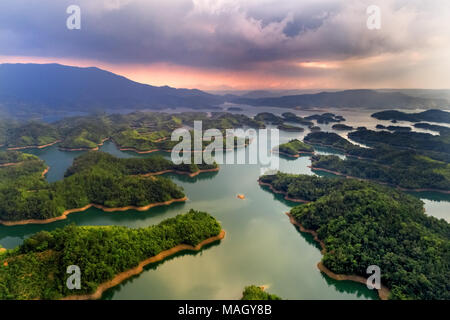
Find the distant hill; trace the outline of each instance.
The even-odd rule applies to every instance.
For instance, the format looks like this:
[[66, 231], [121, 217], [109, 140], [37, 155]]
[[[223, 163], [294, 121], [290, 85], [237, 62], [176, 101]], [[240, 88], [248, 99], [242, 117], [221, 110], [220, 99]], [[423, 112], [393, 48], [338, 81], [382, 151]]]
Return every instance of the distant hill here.
[[398, 92], [380, 92], [373, 90], [360, 89], [358, 90], [349, 90], [334, 92], [324, 92], [313, 94], [292, 95], [279, 97], [263, 98], [254, 99], [248, 98], [236, 98], [233, 102], [242, 104], [246, 104], [254, 106], [261, 106], [284, 107], [292, 108], [297, 107], [305, 108], [322, 107], [335, 107], [381, 109], [401, 108], [402, 109], [429, 108], [445, 108], [449, 106], [450, 102], [445, 99], [414, 97]]
[[167, 108], [217, 108], [225, 102], [255, 106], [294, 107], [306, 108], [323, 107], [367, 108], [379, 109], [449, 108], [449, 100], [434, 98], [427, 96], [411, 96], [400, 92], [365, 90], [351, 90], [332, 92], [325, 92], [266, 97], [271, 92], [267, 91], [255, 91], [247, 93], [247, 96], [238, 96], [230, 94], [222, 95], [213, 94], [194, 89], [178, 89], [166, 86], [159, 87], [138, 83], [110, 72], [93, 67], [85, 68], [66, 66], [55, 64], [0, 64], [0, 116], [11, 115], [18, 117], [30, 117], [68, 112], [86, 112], [151, 109], [156, 110]]
[[55, 110], [84, 111], [90, 111], [98, 109], [157, 109], [171, 107], [183, 107], [198, 108], [215, 106], [222, 103], [224, 98], [197, 90], [177, 89], [166, 86], [157, 87], [135, 82], [116, 74], [93, 67], [89, 68], [83, 68], [67, 66], [56, 64], [0, 64], [0, 104], [11, 113], [26, 112], [42, 112]]

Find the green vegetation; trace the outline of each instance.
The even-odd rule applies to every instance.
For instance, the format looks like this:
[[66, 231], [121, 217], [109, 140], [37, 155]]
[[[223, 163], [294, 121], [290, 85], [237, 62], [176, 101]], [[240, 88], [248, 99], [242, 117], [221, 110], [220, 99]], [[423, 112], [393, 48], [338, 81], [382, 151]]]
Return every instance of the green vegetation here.
[[30, 146], [41, 146], [54, 143], [60, 138], [58, 131], [52, 126], [48, 124], [41, 123], [32, 121], [34, 122], [19, 125], [8, 129], [6, 133], [5, 145], [9, 148], [18, 148]]
[[318, 124], [328, 124], [334, 122], [338, 122], [345, 121], [345, 118], [341, 117], [343, 116], [332, 114], [334, 113], [324, 113], [320, 115], [318, 114], [313, 115], [303, 118], [306, 120], [316, 120]]
[[24, 161], [31, 160], [31, 159], [38, 160], [38, 157], [37, 157], [33, 155], [24, 153], [17, 151], [0, 151], [0, 166], [8, 164], [17, 164]]
[[59, 132], [63, 139], [59, 146], [66, 149], [94, 149], [106, 139], [110, 136], [112, 128], [109, 120], [104, 117], [80, 117], [76, 118], [70, 118], [62, 120], [57, 124]]
[[336, 130], [345, 131], [350, 131], [354, 129], [352, 126], [350, 126], [343, 124], [334, 124], [332, 127], [332, 129]]
[[253, 285], [252, 285], [245, 287], [245, 288], [243, 292], [243, 296], [240, 300], [282, 300], [281, 298], [276, 295], [268, 293], [261, 288], [261, 287]]
[[381, 120], [395, 120], [415, 122], [425, 121], [445, 123], [450, 123], [450, 112], [434, 109], [430, 109], [432, 110], [427, 110], [423, 112], [417, 113], [407, 113], [399, 111], [393, 110], [388, 110], [380, 112], [375, 113], [371, 115], [374, 118]]
[[296, 126], [286, 124], [282, 124], [277, 126], [277, 128], [280, 130], [291, 132], [303, 132], [304, 130], [304, 128]]
[[284, 120], [283, 118], [268, 112], [264, 112], [262, 113], [258, 113], [254, 118], [254, 120], [258, 121], [263, 122], [274, 124], [281, 124], [285, 121]]
[[416, 123], [415, 122], [414, 127], [418, 128], [425, 129], [438, 132], [442, 135], [449, 135], [450, 133], [450, 127], [435, 125], [434, 125], [427, 123]]
[[370, 265], [380, 266], [382, 283], [391, 289], [390, 299], [450, 299], [450, 264], [450, 225], [445, 220], [427, 216], [424, 212], [423, 204], [419, 199], [393, 189], [371, 183], [348, 179], [320, 178], [311, 176], [279, 174], [275, 176], [262, 176], [261, 181], [272, 181], [276, 183], [276, 189], [291, 190], [290, 196], [301, 195], [301, 199], [312, 190], [311, 203], [299, 205], [291, 210], [291, 215], [306, 228], [317, 232], [318, 238], [324, 242], [326, 249], [322, 262], [331, 271], [338, 274], [354, 274], [366, 277], [366, 268]]
[[285, 154], [289, 156], [298, 156], [299, 154], [306, 153], [310, 153], [314, 152], [314, 151], [313, 147], [304, 143], [297, 139], [294, 139], [286, 143], [279, 145], [279, 152], [283, 154]]
[[[66, 296], [93, 293], [99, 285], [110, 280], [117, 274], [135, 267], [142, 261], [154, 256], [163, 251], [181, 244], [185, 244], [195, 246], [204, 240], [218, 235], [221, 230], [221, 226], [213, 217], [206, 213], [192, 210], [186, 214], [177, 216], [166, 220], [157, 225], [143, 228], [134, 229], [118, 226], [81, 227], [72, 225], [49, 232], [42, 231], [25, 240], [22, 245], [0, 256], [0, 299], [58, 299]], [[69, 265], [78, 265], [81, 271], [81, 290], [69, 290], [66, 285], [66, 280], [70, 275], [65, 272]]]
[[327, 132], [310, 132], [304, 139], [304, 141], [310, 144], [314, 144], [318, 145], [331, 147], [343, 151], [348, 151], [354, 148], [360, 148], [352, 144], [352, 143], [335, 133]]
[[408, 189], [429, 189], [446, 191], [450, 191], [450, 164], [433, 160], [427, 157], [408, 152], [400, 156], [392, 157], [386, 157], [385, 160], [389, 159], [393, 160], [388, 166], [379, 162], [348, 158], [343, 160], [336, 156], [313, 155], [312, 159], [312, 167], [325, 169], [345, 175], [359, 178], [372, 180]]
[[296, 123], [309, 127], [313, 126], [314, 124], [312, 121], [304, 119], [305, 118], [300, 117], [295, 114], [291, 112], [286, 112], [282, 114], [282, 115], [285, 121], [290, 122]]
[[392, 132], [382, 131], [361, 130], [357, 131], [351, 132], [348, 135], [349, 138], [359, 143], [362, 143], [371, 146], [376, 147], [383, 144], [396, 148], [414, 150], [430, 157], [436, 160], [442, 160], [440, 161], [450, 162], [450, 135], [432, 135], [427, 133], [413, 132]]
[[[68, 171], [67, 177], [61, 181], [49, 183], [42, 177], [42, 173], [46, 166], [42, 161], [32, 158], [18, 165], [0, 168], [0, 220], [7, 221], [14, 221], [30, 219], [47, 219], [60, 216], [68, 209], [82, 208], [91, 203], [110, 208], [133, 206], [139, 207], [185, 197], [183, 191], [169, 179], [161, 177], [146, 177], [133, 175], [144, 173], [143, 169], [151, 172], [170, 165], [165, 160], [159, 159], [152, 160], [144, 158], [140, 163], [139, 159], [116, 160], [111, 156], [98, 152], [92, 151], [77, 158], [74, 165]], [[190, 166], [189, 168], [180, 168], [181, 171], [196, 170]], [[135, 168], [141, 164], [143, 168]], [[156, 169], [151, 169], [154, 164]]]
[[61, 140], [59, 146], [64, 149], [83, 150], [96, 149], [105, 139], [112, 138], [119, 147], [132, 149], [143, 152], [154, 150], [168, 150], [176, 143], [170, 142], [170, 135], [173, 130], [184, 126], [192, 128], [195, 120], [203, 120], [203, 131], [213, 127], [222, 130], [242, 127], [263, 128], [263, 123], [252, 119], [244, 115], [218, 112], [214, 112], [209, 117], [207, 113], [197, 112], [186, 112], [173, 115], [165, 113], [147, 112], [136, 112], [125, 115], [101, 115], [67, 118], [52, 124], [33, 122], [7, 125], [4, 121], [0, 122], [0, 145], [4, 144], [9, 148], [33, 146], [43, 146]]

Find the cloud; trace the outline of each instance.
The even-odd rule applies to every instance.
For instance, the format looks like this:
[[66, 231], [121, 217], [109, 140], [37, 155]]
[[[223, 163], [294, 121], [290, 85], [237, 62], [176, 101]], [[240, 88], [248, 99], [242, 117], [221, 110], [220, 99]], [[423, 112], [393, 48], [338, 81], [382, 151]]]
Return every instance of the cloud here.
[[[352, 64], [343, 62], [368, 59], [364, 69], [370, 72], [371, 58], [378, 56], [390, 56], [389, 61], [416, 68], [433, 67], [439, 53], [450, 53], [450, 25], [447, 21], [450, 14], [450, 1], [400, 0], [372, 1], [292, 0], [184, 0], [160, 1], [138, 0], [61, 0], [56, 2], [52, 0], [1, 0], [0, 5], [0, 56], [26, 56], [57, 57], [101, 61], [108, 64], [134, 64], [138, 65], [169, 64], [201, 69], [243, 72], [254, 71], [258, 73], [289, 77], [321, 77], [327, 68], [313, 67], [340, 63], [342, 68], [333, 68], [332, 73], [344, 78], [350, 74], [354, 76], [355, 70], [347, 69]], [[66, 8], [71, 4], [79, 4], [82, 14], [82, 30], [70, 31], [65, 28]], [[366, 26], [366, 8], [372, 4], [380, 5], [382, 12], [382, 30], [368, 30]], [[407, 61], [402, 61], [400, 57], [409, 57], [413, 53], [426, 57], [413, 66]], [[379, 68], [374, 73], [381, 73]]]

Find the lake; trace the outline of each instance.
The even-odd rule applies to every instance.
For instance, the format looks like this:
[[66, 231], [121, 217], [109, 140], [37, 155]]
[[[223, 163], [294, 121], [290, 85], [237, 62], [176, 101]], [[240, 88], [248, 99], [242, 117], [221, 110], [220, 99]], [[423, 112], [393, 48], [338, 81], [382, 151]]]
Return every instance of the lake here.
[[[316, 267], [321, 258], [320, 248], [309, 235], [301, 233], [289, 221], [285, 213], [297, 204], [285, 200], [279, 195], [275, 195], [257, 183], [261, 167], [257, 165], [220, 165], [220, 172], [204, 173], [194, 178], [173, 174], [165, 174], [183, 188], [189, 199], [186, 203], [176, 203], [169, 206], [156, 207], [144, 212], [133, 211], [108, 213], [95, 209], [69, 215], [68, 219], [45, 225], [0, 226], [0, 244], [8, 249], [18, 245], [27, 237], [41, 230], [50, 230], [74, 223], [78, 225], [120, 225], [135, 228], [156, 224], [165, 219], [186, 212], [191, 208], [209, 212], [220, 221], [227, 234], [223, 241], [209, 246], [197, 253], [181, 253], [163, 261], [146, 267], [143, 273], [104, 293], [103, 299], [239, 299], [245, 286], [252, 284], [268, 286], [268, 291], [287, 299], [378, 299], [377, 293], [363, 285], [347, 281], [335, 281], [322, 274]], [[26, 151], [37, 155], [51, 167], [47, 177], [50, 182], [62, 179], [65, 171], [80, 152], [64, 152], [54, 146], [44, 149]], [[450, 196], [433, 193], [413, 193], [425, 201], [426, 213], [450, 221]], [[307, 166], [311, 164], [308, 156], [294, 159], [280, 157], [280, 171], [292, 173], [314, 174]], [[119, 157], [150, 157], [156, 154], [141, 155], [119, 151], [112, 142], [108, 141], [99, 149]], [[280, 144], [294, 138], [302, 138], [308, 131], [304, 133], [280, 132]], [[365, 121], [353, 120], [364, 125], [373, 124], [373, 119], [367, 119], [367, 113]], [[331, 150], [323, 148], [317, 152], [338, 154]], [[238, 199], [237, 194], [245, 194], [245, 200]], [[323, 125], [324, 129], [330, 130], [329, 126]], [[244, 148], [236, 152], [247, 152]], [[354, 124], [350, 119], [346, 124]], [[160, 153], [167, 157], [168, 153]]]

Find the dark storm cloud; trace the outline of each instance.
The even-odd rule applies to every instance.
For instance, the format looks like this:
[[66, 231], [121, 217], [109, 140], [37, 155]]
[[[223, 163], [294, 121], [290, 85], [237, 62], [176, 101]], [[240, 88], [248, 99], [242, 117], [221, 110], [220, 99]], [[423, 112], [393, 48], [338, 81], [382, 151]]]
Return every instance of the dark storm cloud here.
[[[178, 0], [174, 1], [110, 0], [55, 1], [51, 0], [1, 0], [0, 7], [0, 55], [11, 56], [63, 57], [78, 59], [93, 59], [110, 63], [134, 63], [141, 64], [162, 62], [195, 67], [212, 68], [224, 68], [234, 70], [249, 70], [281, 61], [335, 60], [400, 52], [426, 46], [431, 27], [423, 24], [430, 19], [417, 17], [417, 9], [431, 9], [435, 14], [440, 12], [422, 1], [383, 1], [383, 28], [375, 33], [366, 28], [366, 7], [373, 2], [355, 1], [265, 1], [226, 1]], [[82, 30], [73, 31], [66, 29], [66, 8], [72, 4], [78, 4], [82, 11]], [[291, 71], [280, 68], [279, 73], [301, 72], [295, 68]]]

